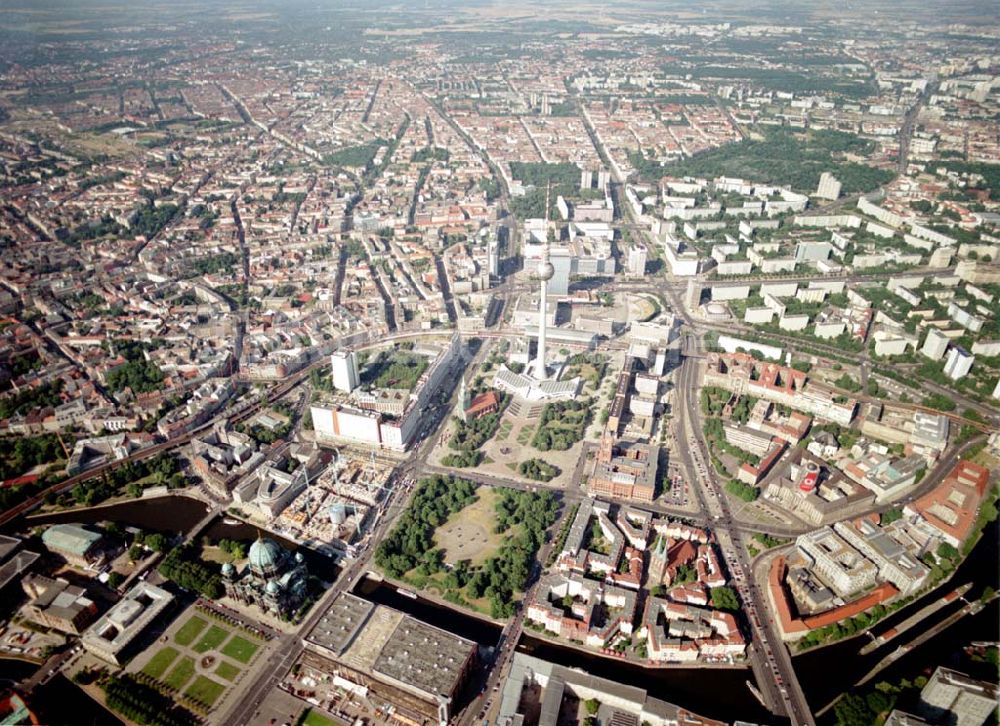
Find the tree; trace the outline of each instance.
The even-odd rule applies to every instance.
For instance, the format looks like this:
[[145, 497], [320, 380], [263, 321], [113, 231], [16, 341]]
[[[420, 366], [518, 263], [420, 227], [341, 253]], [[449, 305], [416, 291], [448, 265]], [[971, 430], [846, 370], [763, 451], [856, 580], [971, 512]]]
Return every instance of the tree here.
[[873, 713], [878, 714], [887, 713], [892, 707], [895, 700], [894, 698], [878, 691], [867, 693], [865, 700], [868, 707]]
[[521, 475], [534, 480], [547, 482], [559, 475], [560, 469], [538, 458], [532, 458], [519, 464], [518, 469]]
[[735, 611], [739, 610], [739, 603], [738, 598], [734, 590], [724, 586], [711, 589], [711, 601], [713, 607], [720, 610]]
[[109, 371], [106, 376], [106, 382], [109, 389], [116, 392], [129, 388], [135, 393], [147, 393], [160, 389], [164, 376], [159, 367], [151, 361], [139, 360], [133, 360]]
[[834, 712], [838, 726], [869, 726], [873, 721], [873, 715], [865, 699], [858, 695], [852, 694], [846, 694], [834, 705]]
[[114, 675], [105, 675], [99, 682], [105, 694], [105, 702], [107, 706], [133, 722], [150, 726], [189, 726], [198, 722], [188, 713], [178, 708], [174, 700], [149, 683], [142, 682], [143, 676], [139, 674], [124, 674], [120, 676]]
[[600, 702], [597, 698], [592, 698], [585, 701], [584, 705], [587, 712], [589, 716], [595, 716], [598, 712], [600, 708]]
[[455, 432], [449, 442], [449, 447], [458, 451], [470, 452], [478, 449], [494, 436], [499, 427], [501, 416], [500, 412], [495, 412], [466, 422], [454, 417]]
[[230, 555], [233, 560], [241, 560], [246, 558], [248, 550], [248, 545], [244, 542], [239, 540], [225, 539], [221, 539], [218, 544], [220, 549]]
[[216, 599], [222, 596], [224, 591], [219, 574], [204, 563], [195, 559], [191, 543], [170, 550], [160, 566], [160, 571], [163, 575], [183, 588], [195, 591], [211, 599]]
[[[775, 129], [760, 140], [751, 140], [728, 145], [662, 166], [654, 160], [637, 160], [634, 153], [629, 156], [630, 162], [647, 178], [659, 178], [664, 175], [712, 177], [719, 176], [751, 177], [763, 183], [791, 185], [793, 189], [810, 193], [814, 190], [823, 171], [831, 171], [842, 181], [844, 193], [867, 192], [892, 179], [893, 172], [848, 161], [833, 161], [831, 153], [849, 150], [860, 154], [871, 148], [867, 142], [853, 135], [836, 132], [815, 131], [797, 134], [785, 129]], [[738, 72], [742, 78], [751, 74], [771, 90], [800, 91], [825, 87], [826, 81], [781, 70], [759, 69], [752, 71], [714, 66], [700, 68], [697, 72], [716, 77], [726, 77]], [[836, 88], [837, 93], [868, 89], [862, 83], [848, 87], [842, 85]], [[635, 161], [645, 162], [640, 167]]]
[[59, 405], [62, 401], [60, 397], [63, 386], [62, 379], [57, 381], [23, 389], [14, 393], [0, 398], [0, 419], [5, 419], [20, 413], [26, 413], [41, 408]]
[[899, 508], [893, 508], [884, 512], [881, 516], [881, 523], [883, 526], [900, 519], [903, 517], [903, 511]]
[[924, 406], [946, 412], [954, 411], [958, 406], [953, 399], [943, 394], [937, 393], [933, 393], [923, 398], [922, 402]]
[[591, 400], [586, 399], [567, 401], [545, 404], [538, 428], [531, 444], [540, 451], [557, 450], [566, 450], [582, 439], [590, 419]]
[[166, 550], [168, 542], [167, 537], [160, 533], [152, 533], [145, 537], [144, 544], [155, 552], [162, 552]]
[[947, 542], [941, 542], [936, 551], [938, 558], [954, 561], [959, 557], [959, 551], [954, 546]]
[[833, 383], [838, 387], [853, 393], [861, 390], [861, 386], [853, 377], [846, 373], [845, 373]]
[[90, 491], [83, 483], [75, 485], [71, 490], [71, 494], [77, 504], [84, 505], [90, 505]]
[[755, 487], [744, 484], [744, 483], [734, 479], [729, 481], [725, 486], [726, 490], [731, 494], [745, 501], [750, 502], [755, 500], [759, 494], [759, 489]]
[[677, 569], [676, 574], [672, 582], [673, 585], [681, 585], [689, 582], [693, 582], [697, 580], [697, 570], [692, 564], [680, 564]]
[[408, 508], [399, 519], [396, 526], [383, 539], [375, 553], [376, 564], [392, 577], [400, 577], [417, 565], [423, 555], [432, 548], [433, 530], [451, 514], [457, 512], [474, 501], [476, 485], [467, 480], [435, 475], [422, 480]]
[[498, 619], [507, 619], [514, 615], [514, 606], [512, 602], [504, 599], [497, 594], [490, 596], [491, 616]]
[[441, 463], [445, 466], [459, 468], [469, 468], [478, 466], [484, 456], [481, 451], [463, 451], [456, 453], [450, 453], [442, 457]]

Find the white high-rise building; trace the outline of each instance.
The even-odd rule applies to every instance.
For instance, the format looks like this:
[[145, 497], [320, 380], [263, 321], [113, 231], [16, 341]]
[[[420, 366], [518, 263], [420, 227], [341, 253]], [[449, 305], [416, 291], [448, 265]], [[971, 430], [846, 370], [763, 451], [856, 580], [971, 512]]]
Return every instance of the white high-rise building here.
[[558, 246], [549, 250], [549, 261], [553, 266], [554, 274], [548, 285], [548, 292], [556, 296], [568, 296], [569, 282], [573, 272], [574, 259], [570, 250], [563, 246]]
[[951, 379], [956, 381], [966, 376], [969, 372], [973, 364], [975, 357], [959, 346], [954, 346], [949, 349], [944, 368], [944, 374]]
[[839, 198], [841, 191], [841, 182], [836, 179], [830, 172], [822, 172], [815, 196], [823, 199], [836, 200]]
[[950, 340], [949, 338], [936, 328], [931, 328], [928, 332], [927, 336], [921, 350], [921, 353], [932, 360], [940, 360], [946, 353]]
[[356, 353], [352, 351], [338, 350], [331, 355], [331, 362], [333, 385], [336, 390], [349, 393], [359, 386], [359, 380]]
[[700, 302], [703, 289], [701, 283], [694, 278], [690, 278], [688, 283], [686, 295], [686, 304], [689, 309], [694, 310], [700, 307]]
[[491, 236], [488, 242], [488, 272], [492, 280], [499, 277], [500, 267], [500, 262], [499, 241], [495, 236]]
[[627, 264], [629, 274], [635, 276], [644, 276], [646, 269], [648, 252], [646, 246], [641, 243], [635, 243], [629, 250]]

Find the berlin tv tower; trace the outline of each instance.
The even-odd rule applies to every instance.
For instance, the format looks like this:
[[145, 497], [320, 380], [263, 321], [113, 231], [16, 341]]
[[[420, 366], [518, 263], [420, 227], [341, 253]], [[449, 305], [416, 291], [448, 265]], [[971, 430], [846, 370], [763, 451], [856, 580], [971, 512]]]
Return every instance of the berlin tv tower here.
[[548, 281], [554, 276], [554, 268], [549, 259], [549, 242], [548, 238], [549, 226], [549, 196], [550, 186], [547, 185], [545, 210], [546, 230], [546, 238], [536, 274], [540, 284], [539, 322], [538, 333], [537, 355], [533, 370], [533, 375], [536, 380], [547, 380], [546, 358], [547, 292]]

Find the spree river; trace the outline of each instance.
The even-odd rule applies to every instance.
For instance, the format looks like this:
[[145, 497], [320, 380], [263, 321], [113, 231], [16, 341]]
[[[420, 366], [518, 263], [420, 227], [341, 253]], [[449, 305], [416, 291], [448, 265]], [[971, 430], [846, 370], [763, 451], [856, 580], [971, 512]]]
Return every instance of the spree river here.
[[[700, 715], [725, 721], [743, 720], [770, 723], [773, 719], [750, 693], [745, 681], [754, 679], [750, 669], [716, 668], [684, 668], [652, 669], [594, 655], [524, 634], [517, 650], [569, 667], [582, 668], [592, 674], [629, 685], [645, 688], [651, 695], [689, 709]], [[792, 658], [795, 669], [812, 711], [818, 711], [840, 694], [851, 689], [881, 658], [962, 607], [960, 603], [941, 609], [919, 625], [865, 657], [857, 652], [869, 639], [865, 636], [838, 643]], [[1000, 641], [1000, 601], [994, 601], [979, 613], [965, 617], [895, 662], [873, 679], [893, 681], [930, 673], [938, 664], [955, 668], [980, 679], [997, 680], [990, 666], [971, 662], [961, 649], [975, 641]], [[501, 629], [492, 623], [421, 598], [415, 599], [399, 594], [392, 585], [364, 579], [354, 592], [371, 600], [397, 608], [427, 622], [486, 645], [495, 645]], [[875, 626], [875, 634], [883, 632], [927, 604], [968, 581], [974, 584], [968, 595], [977, 598], [986, 585], [1000, 591], [1000, 572], [997, 567], [997, 553], [1000, 548], [1000, 530], [996, 521], [987, 527], [979, 543], [948, 583]]]
[[[595, 675], [646, 689], [651, 695], [689, 709], [704, 716], [730, 722], [737, 719], [768, 723], [770, 718], [745, 685], [754, 678], [749, 668], [688, 668], [648, 669], [523, 635], [517, 649], [568, 667], [582, 668]], [[891, 643], [864, 657], [858, 652], [868, 639], [864, 636], [839, 643], [793, 658], [793, 664], [811, 708], [816, 712], [840, 694], [852, 688], [882, 657], [949, 615], [961, 605], [947, 606]], [[978, 614], [967, 616], [895, 662], [874, 680], [896, 681], [929, 672], [937, 665], [949, 665], [977, 676], [977, 667], [966, 659], [961, 649], [974, 641], [1000, 641], [1000, 605], [995, 601]], [[84, 510], [51, 514], [17, 523], [19, 527], [64, 522], [93, 523], [111, 521], [167, 533], [185, 533], [203, 518], [207, 511], [204, 503], [182, 495], [135, 501]], [[489, 647], [495, 646], [502, 630], [496, 624], [421, 598], [414, 599], [400, 594], [391, 585], [363, 579], [355, 591], [362, 597], [397, 608], [427, 622]], [[969, 581], [974, 585], [968, 596], [977, 597], [987, 585], [1000, 591], [1000, 574], [996, 566], [1000, 529], [995, 521], [987, 527], [980, 542], [947, 584], [874, 627], [879, 634], [939, 596]], [[340, 572], [329, 558], [281, 537], [264, 533], [290, 549], [302, 549], [311, 571], [329, 582]], [[258, 529], [245, 523], [227, 524], [221, 518], [210, 525], [205, 534], [212, 542], [222, 538], [248, 540], [258, 536]]]
[[[207, 505], [198, 500], [180, 495], [172, 495], [147, 499], [138, 499], [110, 505], [83, 510], [54, 513], [17, 521], [17, 526], [22, 528], [44, 524], [69, 523], [94, 524], [112, 521], [124, 526], [135, 526], [147, 531], [156, 531], [168, 534], [184, 535], [203, 519], [209, 511]], [[264, 531], [250, 524], [237, 520], [233, 523], [227, 523], [224, 515], [216, 519], [205, 529], [203, 536], [213, 543], [223, 539], [248, 541], [264, 536], [274, 540], [287, 549], [294, 551], [301, 550], [311, 573], [328, 582], [334, 582], [340, 570], [330, 558], [284, 537]]]
[[15, 520], [14, 524], [22, 529], [36, 525], [66, 523], [95, 524], [106, 521], [112, 521], [124, 526], [135, 526], [148, 531], [155, 531], [167, 534], [185, 534], [204, 518], [209, 511], [207, 505], [199, 500], [181, 495], [166, 496], [132, 500], [110, 505], [78, 510], [57, 512]]
[[[745, 682], [754, 678], [749, 668], [679, 668], [651, 669], [548, 642], [525, 634], [519, 642], [517, 650], [571, 668], [580, 668], [591, 674], [629, 685], [644, 688], [650, 695], [689, 709], [701, 715], [731, 722], [739, 718], [767, 722], [768, 714], [754, 698]], [[387, 583], [366, 579], [359, 583], [353, 592], [372, 601], [406, 612], [414, 617], [488, 647], [496, 646], [502, 629], [493, 622], [470, 615], [419, 597], [414, 598], [400, 594], [395, 587]]]

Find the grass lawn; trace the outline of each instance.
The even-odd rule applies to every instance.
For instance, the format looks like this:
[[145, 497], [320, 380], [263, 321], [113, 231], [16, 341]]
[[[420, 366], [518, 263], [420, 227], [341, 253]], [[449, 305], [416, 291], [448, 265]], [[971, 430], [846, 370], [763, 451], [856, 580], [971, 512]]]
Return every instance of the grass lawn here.
[[532, 427], [528, 426], [524, 426], [519, 433], [516, 439], [517, 443], [524, 445], [530, 441], [532, 437], [533, 431]]
[[311, 709], [309, 709], [302, 721], [303, 726], [336, 726], [336, 722], [324, 716], [320, 713]]
[[201, 653], [218, 648], [226, 639], [230, 632], [226, 629], [217, 625], [212, 625], [210, 628], [193, 647], [196, 652]]
[[195, 664], [192, 657], [184, 656], [170, 672], [163, 682], [177, 690], [181, 690], [186, 683], [191, 679], [195, 672]]
[[201, 559], [221, 564], [235, 562], [234, 558], [227, 552], [216, 546], [204, 546], [200, 555]]
[[178, 651], [172, 647], [168, 646], [158, 651], [150, 660], [142, 670], [142, 672], [155, 679], [159, 679], [166, 672], [167, 668], [171, 665], [178, 655]]
[[444, 548], [444, 561], [453, 564], [463, 559], [469, 559], [473, 566], [481, 564], [494, 554], [502, 541], [503, 535], [494, 532], [495, 520], [496, 493], [491, 487], [480, 487], [477, 491], [478, 499], [460, 511], [452, 515], [434, 531], [433, 539], [435, 546]]
[[600, 371], [591, 363], [586, 362], [568, 366], [563, 375], [564, 379], [568, 380], [574, 377], [579, 376], [584, 379], [586, 385], [592, 390], [597, 390], [601, 381]]
[[976, 456], [972, 458], [972, 461], [990, 470], [1000, 467], [1000, 459], [993, 456], [984, 448], [983, 450], [979, 452]]
[[[443, 548], [445, 562], [453, 563], [467, 558], [474, 567], [482, 564], [496, 553], [503, 541], [511, 537], [523, 528], [519, 523], [503, 533], [495, 533], [495, 506], [498, 495], [496, 490], [487, 486], [477, 488], [477, 500], [460, 511], [452, 515], [433, 532], [433, 546]], [[460, 605], [486, 614], [490, 614], [491, 606], [488, 598], [470, 599], [464, 589], [450, 590], [443, 583], [444, 576], [441, 572], [424, 579], [417, 575], [415, 569], [405, 574], [402, 579], [413, 584], [416, 588], [441, 597], [447, 597], [449, 593], [460, 595], [464, 603]]]
[[219, 697], [225, 690], [225, 686], [210, 679], [204, 676], [199, 675], [185, 692], [186, 695], [210, 706], [214, 704]]
[[259, 646], [240, 636], [234, 635], [222, 650], [223, 654], [236, 660], [242, 663], [248, 663], [257, 651]]
[[513, 424], [508, 421], [504, 421], [500, 426], [497, 434], [495, 438], [496, 441], [505, 441], [509, 436], [513, 428]]
[[189, 646], [207, 625], [207, 620], [197, 616], [192, 616], [176, 633], [174, 637], [175, 642], [183, 646]]
[[215, 671], [218, 676], [228, 681], [232, 682], [240, 672], [240, 669], [233, 665], [225, 661], [221, 661]]

